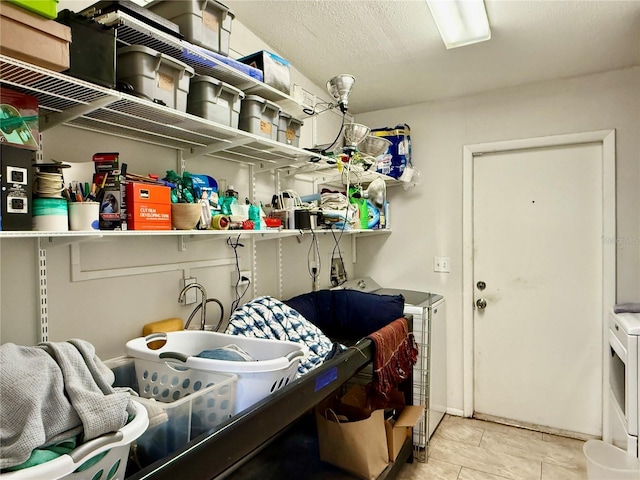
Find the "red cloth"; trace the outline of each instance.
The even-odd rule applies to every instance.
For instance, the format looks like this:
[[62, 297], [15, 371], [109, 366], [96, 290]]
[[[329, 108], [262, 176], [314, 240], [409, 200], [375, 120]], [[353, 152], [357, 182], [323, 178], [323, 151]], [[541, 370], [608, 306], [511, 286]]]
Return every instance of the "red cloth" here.
[[367, 392], [372, 408], [383, 408], [390, 399], [391, 392], [396, 389], [399, 384], [410, 377], [412, 369], [417, 360], [418, 350], [413, 334], [409, 332], [407, 320], [403, 318], [399, 318], [368, 336], [375, 343], [375, 355], [373, 363], [374, 374], [372, 382], [368, 385]]

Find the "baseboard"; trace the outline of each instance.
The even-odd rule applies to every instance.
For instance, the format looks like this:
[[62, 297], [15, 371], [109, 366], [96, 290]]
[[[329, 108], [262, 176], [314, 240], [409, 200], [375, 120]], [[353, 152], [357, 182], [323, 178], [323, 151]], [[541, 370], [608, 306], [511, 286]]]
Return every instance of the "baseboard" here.
[[464, 415], [464, 413], [462, 409], [450, 408], [449, 406], [446, 410], [446, 413], [450, 415], [455, 416], [463, 417]]

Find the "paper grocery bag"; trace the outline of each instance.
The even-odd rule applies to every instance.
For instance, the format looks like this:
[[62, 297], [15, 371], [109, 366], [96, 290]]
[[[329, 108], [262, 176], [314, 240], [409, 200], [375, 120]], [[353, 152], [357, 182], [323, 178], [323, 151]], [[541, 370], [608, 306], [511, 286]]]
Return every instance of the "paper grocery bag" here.
[[326, 403], [316, 408], [316, 415], [320, 454], [321, 460], [341, 468], [360, 478], [367, 480], [376, 479], [389, 463], [387, 441], [383, 410], [373, 411], [369, 417], [358, 421], [344, 421], [344, 417], [338, 414]]

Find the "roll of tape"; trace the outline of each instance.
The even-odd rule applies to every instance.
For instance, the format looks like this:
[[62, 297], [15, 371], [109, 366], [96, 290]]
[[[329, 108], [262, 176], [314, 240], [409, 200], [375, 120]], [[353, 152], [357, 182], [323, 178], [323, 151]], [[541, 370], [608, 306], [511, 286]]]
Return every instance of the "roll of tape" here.
[[230, 221], [229, 217], [225, 215], [220, 214], [218, 215], [213, 216], [212, 221], [212, 225], [213, 229], [220, 230], [225, 230], [229, 229]]

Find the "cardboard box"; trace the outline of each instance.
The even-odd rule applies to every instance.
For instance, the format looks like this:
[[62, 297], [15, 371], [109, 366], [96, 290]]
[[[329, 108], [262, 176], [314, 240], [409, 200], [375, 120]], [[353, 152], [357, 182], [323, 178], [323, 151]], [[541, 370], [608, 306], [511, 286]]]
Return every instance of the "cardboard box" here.
[[104, 193], [101, 200], [100, 211], [99, 226], [100, 230], [127, 230], [127, 212], [125, 186], [120, 180], [119, 175], [114, 175], [104, 172], [99, 173], [95, 173], [93, 177], [93, 182], [97, 185], [101, 185], [106, 174], [106, 180], [104, 184]]
[[0, 53], [48, 69], [58, 72], [68, 69], [70, 65], [69, 45], [71, 41], [71, 28], [38, 15], [5, 1], [0, 1]]
[[263, 82], [288, 95], [290, 94], [291, 85], [290, 70], [290, 63], [286, 60], [270, 52], [263, 50], [244, 57], [239, 59], [239, 61], [250, 66], [258, 69], [263, 72]]
[[127, 228], [131, 230], [171, 230], [171, 205], [170, 196], [171, 188], [169, 187], [138, 182], [127, 182], [126, 187], [127, 209]]
[[34, 155], [32, 151], [17, 148], [10, 146], [0, 145], [0, 176], [1, 192], [0, 196], [2, 204], [1, 211], [0, 230], [13, 231], [32, 231], [32, 210], [31, 206], [32, 188], [32, 164]]
[[0, 87], [0, 143], [30, 150], [39, 150], [39, 134], [38, 101], [36, 97], [5, 88]]

